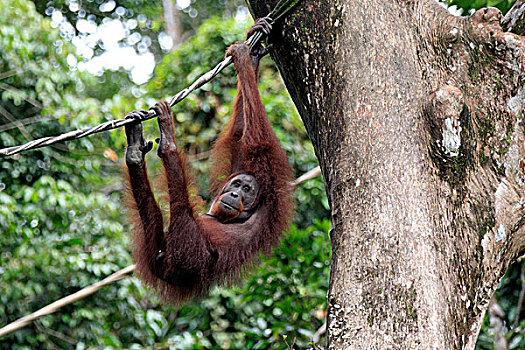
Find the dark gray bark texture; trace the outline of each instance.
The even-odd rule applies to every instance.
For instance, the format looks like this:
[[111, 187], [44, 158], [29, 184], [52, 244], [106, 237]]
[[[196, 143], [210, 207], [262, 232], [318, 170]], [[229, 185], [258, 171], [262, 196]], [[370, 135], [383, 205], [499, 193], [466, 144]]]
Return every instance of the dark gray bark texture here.
[[[332, 213], [332, 269], [328, 296], [327, 349], [474, 349], [480, 327], [491, 298], [510, 262], [523, 252], [525, 245], [525, 154], [522, 112], [525, 104], [524, 75], [525, 42], [521, 36], [501, 30], [501, 12], [492, 8], [480, 10], [469, 18], [454, 17], [433, 0], [304, 0], [270, 38], [276, 47], [272, 54], [306, 126], [321, 166]], [[277, 0], [251, 0], [251, 9], [258, 18], [267, 14]]]

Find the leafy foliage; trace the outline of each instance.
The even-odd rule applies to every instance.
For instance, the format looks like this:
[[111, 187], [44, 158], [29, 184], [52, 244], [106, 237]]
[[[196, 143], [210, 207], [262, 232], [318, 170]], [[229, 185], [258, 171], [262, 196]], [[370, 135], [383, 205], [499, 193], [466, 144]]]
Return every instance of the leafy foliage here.
[[[178, 309], [157, 306], [144, 310], [138, 307], [134, 311], [134, 315], [142, 315], [143, 319], [151, 322], [142, 322], [148, 333], [148, 339], [153, 339], [159, 345], [168, 346], [172, 349], [200, 349], [204, 348], [217, 349], [288, 349], [283, 339], [295, 339], [296, 348], [307, 348], [316, 330], [323, 324], [326, 313], [326, 292], [328, 285], [330, 258], [330, 246], [326, 237], [330, 224], [329, 220], [317, 223], [305, 230], [293, 228], [269, 257], [263, 257], [261, 266], [252, 272], [241, 289], [217, 289], [208, 297], [197, 305], [191, 304]], [[133, 337], [135, 342], [131, 348], [141, 348], [152, 344], [139, 337]], [[134, 281], [129, 279], [123, 283], [130, 288]]]
[[[308, 348], [314, 333], [324, 322], [331, 247], [326, 236], [331, 223], [318, 218], [329, 217], [322, 180], [318, 177], [297, 188], [297, 223], [269, 257], [262, 257], [262, 265], [247, 275], [241, 287], [216, 289], [208, 298], [178, 309], [159, 304], [155, 296], [131, 276], [1, 339], [0, 349], [125, 348], [220, 349], [224, 348], [285, 349], [293, 342], [296, 348]], [[98, 280], [131, 263], [128, 231], [121, 205], [120, 166], [126, 143], [120, 130], [0, 160], [0, 325], [6, 324]], [[163, 58], [152, 81], [142, 90], [123, 80], [121, 72], [107, 72], [97, 79], [71, 70], [67, 60], [74, 50], [48, 20], [42, 19], [29, 1], [0, 0], [0, 121], [0, 147], [12, 146], [36, 138], [94, 125], [108, 119], [119, 118], [132, 109], [144, 108], [178, 91], [220, 61], [227, 45], [242, 38], [242, 33], [250, 24], [224, 20], [232, 16], [240, 2], [198, 0], [192, 4], [199, 14], [194, 18], [185, 11], [184, 24], [188, 35], [197, 32], [193, 38]], [[235, 78], [231, 69], [174, 108], [178, 141], [192, 156], [209, 150], [211, 142], [226, 123], [235, 93]], [[279, 138], [298, 174], [313, 168], [316, 162], [301, 122], [270, 59], [264, 59], [260, 85], [264, 103]], [[523, 333], [525, 325], [517, 306], [521, 287], [522, 262], [510, 268], [495, 297], [504, 310], [509, 348], [518, 349], [525, 347]], [[162, 30], [160, 2], [136, 0], [117, 1], [113, 11], [99, 12], [99, 6], [106, 1], [87, 1], [81, 3], [85, 12], [97, 23], [113, 17], [119, 6], [126, 9], [124, 17], [131, 20], [141, 14], [147, 16], [140, 33], [154, 37]], [[71, 9], [72, 0], [34, 1], [42, 15], [51, 8], [60, 10], [73, 25], [83, 16]], [[496, 6], [506, 12], [514, 1], [459, 1], [449, 1], [467, 10], [484, 6]], [[205, 197], [207, 162], [205, 158], [191, 162]], [[493, 339], [487, 316], [477, 345], [478, 349], [493, 349]], [[150, 140], [159, 134], [155, 122], [144, 125]], [[215, 13], [223, 13], [222, 18], [204, 19]], [[159, 167], [154, 157], [149, 157], [151, 167]], [[163, 54], [157, 47], [157, 58]], [[510, 329], [517, 319], [517, 328]]]
[[[84, 1], [74, 0], [31, 0], [35, 3], [37, 11], [43, 15], [55, 17], [57, 13], [63, 14], [55, 25], [60, 29], [62, 37], [69, 41], [81, 39], [77, 41], [85, 41], [95, 28], [111, 21], [121, 21], [127, 37], [121, 41], [121, 45], [130, 47], [140, 53], [152, 52], [158, 61], [166, 51], [161, 42], [162, 38], [166, 36], [164, 32], [167, 28], [164, 19], [164, 7], [166, 1], [126, 0], [88, 0]], [[190, 37], [204, 20], [218, 13], [222, 13], [225, 20], [235, 16], [239, 8], [244, 8], [245, 3], [241, 0], [200, 0], [188, 2], [188, 6], [184, 8], [177, 7], [173, 14], [179, 24], [182, 40]], [[107, 49], [102, 40], [95, 38], [92, 47], [94, 56], [101, 56]], [[118, 80], [126, 84], [126, 73], [121, 69], [118, 73], [112, 71], [111, 76], [118, 75]], [[169, 0], [175, 4], [177, 4], [177, 0]]]
[[[84, 140], [24, 154], [0, 161], [0, 293], [2, 300], [0, 307], [0, 323], [4, 325], [67, 294], [96, 281], [131, 261], [125, 246], [115, 243], [124, 240], [117, 197], [110, 198], [93, 190], [108, 183], [106, 176], [115, 176], [113, 164], [101, 154], [113, 152], [104, 145], [111, 144], [111, 134], [97, 139]], [[28, 1], [15, 2], [0, 0], [0, 69], [1, 85], [0, 118], [7, 122], [1, 125], [0, 147], [12, 146], [36, 138], [99, 123], [105, 119], [105, 115], [99, 112], [99, 104], [93, 100], [80, 97], [78, 91], [82, 91], [83, 83], [78, 72], [70, 71], [66, 56], [71, 55], [71, 47], [53, 45], [60, 40], [59, 33], [51, 29], [49, 22], [41, 19]], [[0, 343], [2, 349], [32, 348], [36, 344], [51, 344], [55, 341], [49, 339], [51, 333], [60, 335], [66, 329], [90, 323], [94, 330], [73, 335], [78, 339], [89, 338], [101, 333], [93, 315], [108, 313], [96, 303], [107, 304], [112, 298], [108, 292], [88, 307], [93, 314], [77, 314], [70, 306], [61, 317], [47, 317], [26, 328], [4, 338]]]
[[[525, 263], [523, 260], [516, 262], [510, 266], [505, 276], [501, 282], [495, 294], [494, 299], [499, 305], [503, 311], [502, 320], [504, 324], [504, 336], [509, 349], [525, 349], [525, 343], [525, 313], [525, 307], [522, 293], [525, 293]], [[495, 348], [494, 330], [491, 328], [489, 318], [491, 317], [487, 311], [475, 349], [484, 350], [491, 350]], [[520, 304], [520, 297], [522, 304]]]
[[[134, 277], [126, 278], [2, 338], [0, 349], [111, 348], [139, 348], [168, 347], [177, 349], [226, 348], [287, 348], [282, 337], [297, 338], [297, 345], [307, 347], [312, 335], [323, 323], [330, 256], [330, 248], [327, 233], [330, 223], [317, 219], [327, 216], [322, 180], [314, 179], [296, 191], [299, 199], [297, 223], [270, 256], [262, 258], [263, 264], [247, 276], [242, 287], [217, 289], [208, 299], [177, 309], [159, 304], [155, 296]], [[131, 263], [128, 228], [122, 208], [120, 170], [125, 144], [122, 131], [113, 131], [0, 160], [0, 327], [97, 281]], [[31, 139], [95, 125], [108, 119], [121, 118], [130, 110], [147, 107], [163, 96], [169, 95], [221, 60], [226, 45], [241, 37], [248, 24], [212, 19], [199, 30], [199, 35], [187, 42], [181, 49], [166, 56], [156, 74], [162, 77], [140, 91], [135, 88], [123, 89], [113, 96], [115, 89], [98, 92], [97, 80], [71, 69], [68, 60], [74, 50], [46, 20], [39, 16], [31, 2], [0, 0], [0, 121], [0, 147], [16, 145]], [[231, 70], [174, 109], [179, 124], [177, 132], [179, 144], [193, 154], [208, 150], [213, 139], [226, 122], [235, 91], [235, 77]], [[299, 174], [315, 166], [315, 159], [300, 120], [268, 58], [262, 69], [261, 92], [277, 134]], [[201, 184], [206, 185], [207, 160], [192, 162]], [[149, 139], [159, 136], [155, 122], [145, 124]], [[157, 166], [153, 155], [148, 158], [153, 168]], [[150, 96], [136, 100], [138, 95]]]
[[471, 10], [477, 10], [481, 8], [488, 7], [497, 7], [502, 13], [506, 13], [512, 6], [516, 0], [448, 0], [448, 5], [455, 5], [459, 8], [461, 8], [467, 13]]

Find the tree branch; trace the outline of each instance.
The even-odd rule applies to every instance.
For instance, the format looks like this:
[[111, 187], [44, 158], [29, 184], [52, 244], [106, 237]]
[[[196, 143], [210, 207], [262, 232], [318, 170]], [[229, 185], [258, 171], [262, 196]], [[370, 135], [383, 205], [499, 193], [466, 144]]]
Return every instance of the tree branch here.
[[517, 0], [513, 6], [506, 14], [501, 21], [501, 24], [504, 30], [504, 31], [511, 32], [522, 35], [524, 34], [525, 24], [525, 0]]
[[25, 326], [31, 322], [43, 316], [53, 313], [62, 307], [92, 294], [107, 285], [122, 278], [135, 269], [135, 265], [131, 265], [121, 270], [94, 284], [64, 298], [58, 300], [31, 314], [23, 317], [12, 323], [0, 329], [0, 337], [19, 329]]
[[511, 330], [515, 330], [519, 324], [520, 320], [520, 316], [523, 303], [525, 296], [525, 262], [521, 262], [521, 270], [520, 274], [521, 288], [518, 300], [516, 311]]
[[489, 305], [489, 315], [490, 327], [494, 333], [494, 350], [507, 350], [507, 341], [505, 337], [504, 323], [504, 319], [505, 315], [503, 310], [493, 297]]
[[415, 3], [414, 16], [418, 24], [418, 28], [425, 39], [435, 42], [440, 39], [451, 40], [455, 40], [458, 29], [462, 26], [465, 21], [465, 19], [458, 17], [452, 15], [444, 8], [435, 1], [420, 0]]

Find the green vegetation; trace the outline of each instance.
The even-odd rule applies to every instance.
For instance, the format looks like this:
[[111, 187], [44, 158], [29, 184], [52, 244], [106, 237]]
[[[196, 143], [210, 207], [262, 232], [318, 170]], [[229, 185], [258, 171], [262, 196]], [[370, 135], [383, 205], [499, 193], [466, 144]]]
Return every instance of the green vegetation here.
[[[109, 12], [100, 12], [100, 5], [109, 1], [56, 0], [52, 1], [0, 0], [0, 147], [12, 146], [45, 136], [96, 125], [106, 120], [119, 119], [133, 109], [146, 108], [159, 100], [171, 96], [221, 60], [228, 45], [242, 38], [250, 23], [231, 20], [242, 1], [196, 0], [191, 5], [197, 12], [193, 18], [188, 11], [181, 11], [186, 42], [174, 51], [164, 52], [156, 38], [163, 29], [161, 1], [122, 0]], [[0, 339], [0, 349], [85, 349], [90, 348], [165, 349], [285, 349], [293, 342], [296, 349], [310, 348], [309, 342], [325, 320], [330, 258], [329, 213], [322, 180], [316, 177], [295, 190], [297, 210], [294, 224], [271, 254], [262, 258], [262, 264], [247, 274], [241, 285], [213, 290], [209, 297], [178, 308], [160, 304], [156, 296], [135, 277], [130, 276]], [[132, 263], [129, 251], [129, 229], [122, 201], [122, 164], [125, 147], [124, 131], [116, 130], [0, 160], [0, 327], [77, 291]], [[126, 9], [123, 19], [137, 19], [141, 24], [134, 30], [144, 37], [152, 37], [150, 49], [157, 59], [157, 69], [147, 85], [136, 87], [125, 70], [107, 71], [96, 77], [79, 71], [69, 62], [82, 61], [71, 44], [44, 14], [51, 8], [60, 11], [73, 26], [82, 18], [90, 16], [96, 24], [119, 15], [119, 7]], [[177, 123], [176, 134], [179, 145], [192, 155], [205, 153], [227, 121], [235, 92], [235, 76], [231, 68], [173, 109]], [[316, 166], [316, 160], [301, 121], [270, 59], [266, 57], [261, 68], [260, 88], [263, 100], [277, 135], [298, 175]], [[497, 294], [508, 327], [520, 318], [517, 309], [522, 270], [520, 262], [510, 269]], [[208, 161], [202, 158], [191, 164], [206, 200]], [[523, 320], [512, 330], [508, 329], [509, 344], [515, 349], [524, 347]], [[486, 320], [478, 345], [478, 349], [493, 349], [493, 340]], [[158, 136], [156, 121], [145, 122], [146, 135], [150, 140]], [[153, 153], [148, 157], [148, 164], [154, 171], [159, 165]], [[81, 4], [86, 14], [74, 10], [74, 3]], [[94, 51], [96, 57], [104, 48], [98, 44]], [[411, 309], [409, 317], [416, 319], [417, 312]], [[413, 297], [407, 290], [407, 303]]]
[[[152, 291], [146, 289], [136, 277], [130, 276], [2, 338], [0, 349], [168, 348], [175, 349], [273, 348], [284, 349], [295, 339], [295, 348], [307, 348], [314, 334], [324, 323], [330, 258], [328, 211], [322, 180], [318, 177], [296, 189], [298, 207], [295, 224], [269, 257], [263, 257], [261, 266], [248, 273], [240, 286], [215, 289], [209, 297], [178, 308], [162, 305]], [[55, 301], [77, 291], [132, 263], [129, 251], [129, 229], [122, 201], [122, 164], [125, 147], [124, 131], [116, 130], [0, 160], [0, 327]], [[164, 55], [149, 85], [136, 88], [124, 71], [107, 72], [101, 77], [93, 77], [70, 67], [68, 60], [75, 56], [74, 47], [60, 36], [60, 30], [52, 28], [50, 20], [38, 14], [32, 2], [0, 0], [0, 148], [17, 145], [37, 138], [95, 125], [109, 119], [119, 119], [133, 109], [146, 108], [158, 100], [172, 95], [221, 60], [228, 44], [241, 39], [249, 23], [212, 18], [197, 29], [197, 34], [177, 50]], [[191, 154], [206, 152], [227, 121], [236, 86], [232, 68], [173, 109], [178, 125], [176, 133], [179, 144]], [[316, 160], [300, 119], [271, 61], [268, 57], [261, 68], [260, 88], [271, 122], [298, 175], [316, 166]], [[191, 162], [206, 199], [208, 161]], [[159, 135], [156, 121], [145, 122], [146, 136], [151, 140]], [[159, 166], [153, 152], [148, 159], [152, 169]]]
[[481, 8], [488, 7], [496, 7], [504, 13], [508, 11], [517, 0], [447, 0], [446, 2], [450, 5], [455, 5], [459, 8], [463, 9], [465, 14], [472, 10], [477, 10]]

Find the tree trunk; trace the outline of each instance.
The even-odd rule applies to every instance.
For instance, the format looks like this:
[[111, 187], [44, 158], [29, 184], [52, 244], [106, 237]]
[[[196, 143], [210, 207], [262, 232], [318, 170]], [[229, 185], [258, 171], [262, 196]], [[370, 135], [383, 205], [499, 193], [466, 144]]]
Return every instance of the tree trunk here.
[[163, 0], [164, 15], [164, 19], [166, 24], [166, 31], [172, 40], [173, 45], [172, 50], [178, 47], [182, 42], [182, 25], [179, 12], [174, 5], [174, 0]]
[[[332, 271], [328, 296], [327, 349], [474, 349], [481, 323], [495, 289], [509, 264], [525, 248], [525, 164], [524, 129], [521, 117], [525, 96], [522, 86], [525, 46], [521, 36], [503, 32], [500, 25], [501, 13], [495, 9], [482, 9], [469, 18], [454, 17], [432, 0], [304, 0], [271, 37], [275, 45], [273, 56], [306, 126], [322, 169], [332, 213]], [[256, 17], [266, 16], [276, 0], [251, 0], [250, 4]]]

